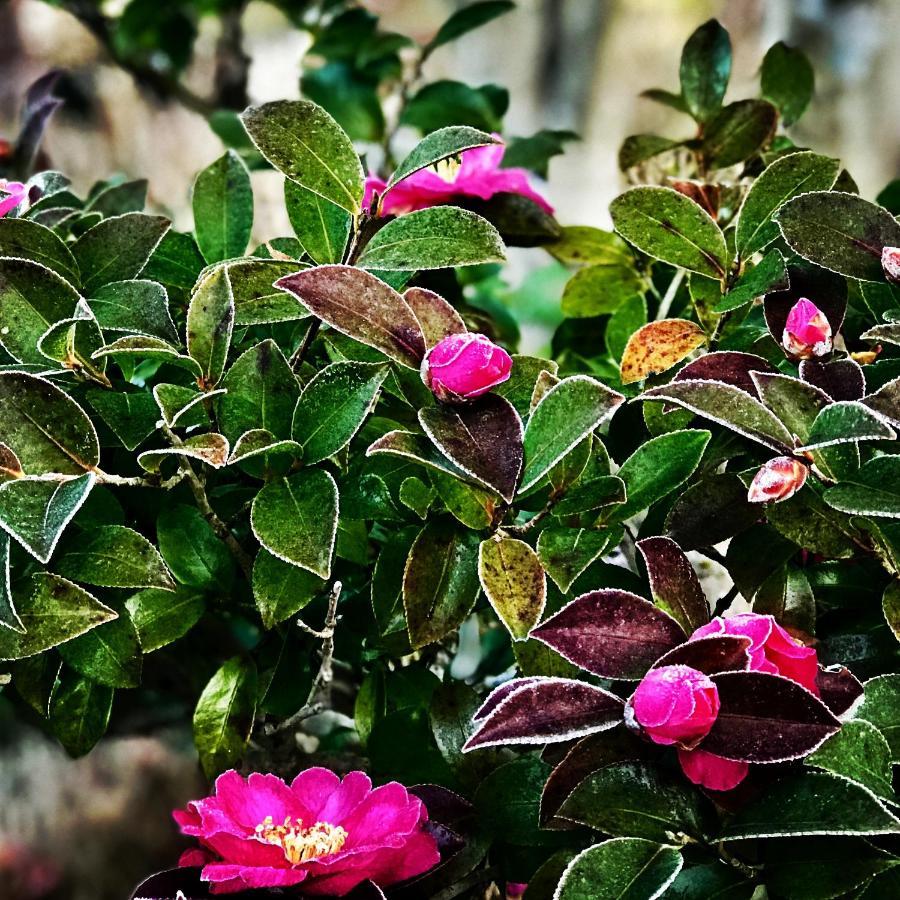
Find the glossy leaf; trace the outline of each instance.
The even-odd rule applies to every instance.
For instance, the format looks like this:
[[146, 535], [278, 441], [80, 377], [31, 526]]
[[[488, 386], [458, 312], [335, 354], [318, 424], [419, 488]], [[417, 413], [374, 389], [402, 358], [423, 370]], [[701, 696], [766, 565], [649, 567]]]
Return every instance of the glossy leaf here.
[[181, 638], [194, 626], [204, 613], [205, 605], [202, 595], [193, 590], [180, 588], [174, 594], [170, 591], [151, 588], [132, 595], [126, 602], [126, 608], [137, 632], [141, 650], [146, 654], [168, 645]]
[[65, 663], [93, 682], [115, 688], [134, 688], [140, 684], [143, 660], [137, 632], [127, 613], [120, 613], [115, 620], [103, 624], [60, 646], [59, 651]]
[[52, 732], [71, 756], [79, 757], [88, 753], [105, 734], [111, 714], [114, 691], [109, 687], [101, 685], [70, 670], [64, 669], [51, 695], [48, 718]]
[[613, 533], [608, 530], [596, 530], [555, 526], [550, 526], [542, 530], [538, 538], [537, 551], [544, 569], [561, 591], [567, 592], [576, 579], [613, 544]]
[[840, 731], [831, 737], [804, 761], [808, 764], [850, 779], [866, 787], [881, 799], [894, 802], [895, 798], [892, 786], [891, 750], [885, 738], [875, 726], [861, 719], [844, 722]]
[[341, 263], [350, 231], [352, 218], [346, 210], [316, 193], [286, 178], [284, 185], [285, 203], [287, 214], [294, 232], [307, 255], [317, 264]]
[[254, 599], [261, 616], [264, 627], [268, 629], [289, 618], [302, 609], [320, 593], [325, 585], [325, 581], [313, 573], [283, 561], [262, 548], [254, 561], [252, 583]]
[[688, 635], [709, 621], [709, 607], [699, 580], [691, 564], [679, 546], [669, 537], [654, 537], [639, 541], [637, 545], [644, 559], [650, 580], [652, 597], [655, 604], [674, 618], [684, 630]]
[[227, 356], [230, 348], [235, 315], [235, 302], [227, 267], [221, 267], [209, 273], [200, 283], [193, 294], [187, 314], [186, 326], [188, 354], [199, 364], [205, 385], [213, 386], [220, 380], [225, 368]]
[[530, 630], [541, 618], [546, 600], [546, 576], [536, 552], [523, 541], [507, 537], [482, 541], [479, 551], [479, 576], [482, 588], [495, 611], [514, 639], [520, 640], [526, 638]]
[[727, 32], [716, 19], [711, 19], [694, 31], [683, 48], [680, 67], [681, 94], [690, 113], [700, 123], [706, 122], [720, 109], [730, 77], [732, 61], [731, 43]]
[[232, 584], [234, 573], [234, 560], [225, 544], [218, 538], [205, 518], [196, 508], [184, 505], [171, 505], [163, 509], [157, 520], [157, 542], [161, 553], [169, 568], [179, 583], [190, 587], [228, 593]]
[[214, 263], [243, 255], [249, 242], [253, 221], [253, 195], [248, 171], [240, 156], [230, 148], [226, 153], [199, 174], [194, 184], [192, 198], [196, 238], [201, 251], [207, 263]]

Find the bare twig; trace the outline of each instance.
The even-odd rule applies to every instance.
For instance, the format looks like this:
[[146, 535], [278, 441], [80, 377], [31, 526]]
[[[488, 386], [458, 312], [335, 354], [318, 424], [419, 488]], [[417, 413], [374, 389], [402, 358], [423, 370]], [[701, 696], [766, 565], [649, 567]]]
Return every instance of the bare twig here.
[[[96, 483], [120, 487], [141, 487], [168, 490], [174, 487], [184, 479], [184, 473], [180, 472], [165, 480], [160, 480], [156, 475], [138, 476], [121, 476], [106, 472], [96, 467], [90, 470], [95, 477]], [[44, 473], [45, 474], [23, 476], [32, 481], [41, 481], [61, 483], [72, 481], [80, 478], [84, 474]]]
[[556, 498], [551, 498], [546, 505], [527, 521], [519, 525], [513, 525], [503, 526], [502, 530], [511, 534], [518, 535], [526, 534], [538, 525], [552, 510], [556, 502]]

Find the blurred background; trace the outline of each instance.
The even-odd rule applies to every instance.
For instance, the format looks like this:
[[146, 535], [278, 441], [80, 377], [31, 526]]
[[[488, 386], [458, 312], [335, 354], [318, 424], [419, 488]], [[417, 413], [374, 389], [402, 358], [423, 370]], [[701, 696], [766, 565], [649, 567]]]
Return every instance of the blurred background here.
[[[754, 95], [761, 55], [777, 39], [802, 48], [814, 62], [818, 89], [810, 111], [793, 133], [796, 141], [841, 159], [869, 198], [900, 173], [900, 2], [896, 0], [519, 0], [516, 10], [460, 41], [438, 49], [426, 63], [426, 79], [451, 78], [477, 85], [494, 82], [509, 88], [512, 102], [505, 120], [508, 135], [529, 135], [541, 129], [572, 129], [582, 138], [551, 162], [546, 192], [563, 224], [608, 225], [607, 204], [623, 187], [615, 155], [624, 136], [651, 130], [678, 138], [684, 117], [637, 96], [653, 86], [677, 90], [679, 53], [684, 40], [697, 25], [716, 15], [731, 32], [736, 61], [729, 97]], [[291, 26], [291, 3], [250, 2], [237, 18], [200, 16], [191, 60], [177, 88], [111, 64], [102, 29], [90, 27], [94, 1], [3, 0], [0, 33], [0, 138], [15, 133], [21, 97], [29, 83], [50, 68], [66, 69], [65, 105], [51, 122], [44, 147], [49, 165], [67, 172], [80, 192], [112, 172], [149, 178], [151, 204], [167, 211], [180, 227], [190, 227], [190, 186], [194, 173], [222, 154], [222, 143], [209, 126], [201, 97], [228, 96], [234, 66], [250, 68], [245, 94], [252, 102], [298, 97], [300, 63], [309, 44], [305, 33]], [[58, 900], [120, 900], [143, 875], [176, 859], [178, 846], [168, 812], [202, 789], [188, 733], [110, 738], [85, 759], [73, 762], [37, 731], [14, 732], [0, 708], [0, 900], [51, 898]], [[362, 4], [381, 16], [385, 28], [426, 42], [457, 5], [456, 0], [373, 0]], [[282, 207], [281, 176], [256, 171], [256, 236], [262, 240], [290, 232]], [[156, 15], [176, 23], [167, 38], [173, 48], [185, 44], [178, 25], [179, 0], [156, 0], [141, 5], [151, 27]], [[242, 28], [247, 60], [227, 57], [228, 28]], [[240, 87], [231, 107], [241, 107]], [[104, 4], [114, 12], [125, 3]]]

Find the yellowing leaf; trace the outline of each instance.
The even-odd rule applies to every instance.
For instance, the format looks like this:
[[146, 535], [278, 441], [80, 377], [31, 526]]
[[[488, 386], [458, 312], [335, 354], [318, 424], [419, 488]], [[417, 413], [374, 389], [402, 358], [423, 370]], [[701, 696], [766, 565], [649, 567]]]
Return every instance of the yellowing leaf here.
[[631, 336], [624, 351], [621, 364], [621, 377], [623, 385], [642, 380], [651, 375], [666, 371], [706, 341], [706, 335], [696, 323], [682, 319], [665, 319], [652, 322], [642, 327]]

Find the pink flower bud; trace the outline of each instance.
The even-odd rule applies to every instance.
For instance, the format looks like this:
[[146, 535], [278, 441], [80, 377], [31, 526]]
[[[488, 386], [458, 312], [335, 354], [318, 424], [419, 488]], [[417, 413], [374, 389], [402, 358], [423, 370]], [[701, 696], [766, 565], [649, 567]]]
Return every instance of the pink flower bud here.
[[13, 182], [0, 179], [0, 217], [4, 216], [9, 212], [19, 206], [27, 197], [28, 190], [25, 184], [18, 182]]
[[821, 356], [831, 351], [833, 344], [833, 338], [831, 326], [823, 312], [807, 298], [800, 298], [791, 309], [788, 315], [782, 339], [783, 348], [792, 356], [803, 359]]
[[528, 886], [527, 883], [520, 883], [506, 882], [506, 900], [519, 900], [523, 897]]
[[744, 780], [749, 771], [749, 765], [745, 762], [731, 761], [700, 749], [692, 750], [679, 749], [678, 754], [680, 763], [685, 776], [692, 782], [710, 790], [721, 791], [731, 790]]
[[803, 487], [808, 474], [808, 467], [798, 460], [790, 457], [780, 456], [766, 462], [755, 475], [748, 490], [748, 501], [753, 503], [778, 502], [788, 499]]
[[900, 247], [884, 247], [882, 253], [881, 259], [884, 271], [888, 280], [900, 284]]
[[421, 372], [422, 380], [442, 402], [459, 403], [482, 395], [509, 378], [512, 366], [512, 360], [509, 354], [482, 334], [465, 333], [449, 335], [440, 341], [428, 354], [422, 364]]
[[718, 687], [703, 673], [686, 665], [673, 665], [651, 669], [639, 684], [628, 704], [627, 716], [631, 715], [653, 742], [664, 745], [676, 744], [681, 747], [690, 749], [700, 742], [711, 729], [719, 710]]

